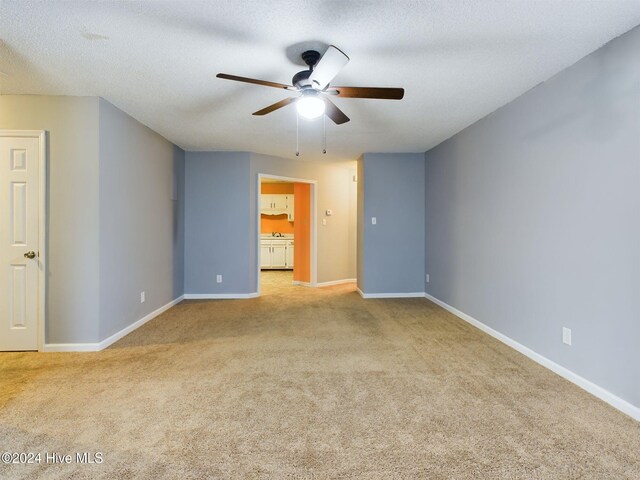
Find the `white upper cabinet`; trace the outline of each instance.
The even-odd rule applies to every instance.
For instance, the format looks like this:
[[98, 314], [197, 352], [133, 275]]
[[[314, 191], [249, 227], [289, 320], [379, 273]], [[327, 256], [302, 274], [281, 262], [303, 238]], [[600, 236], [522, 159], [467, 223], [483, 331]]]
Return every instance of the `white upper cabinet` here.
[[284, 194], [273, 194], [272, 196], [271, 194], [273, 205], [274, 210], [279, 211], [286, 211], [287, 207], [287, 199], [288, 195]]
[[260, 214], [277, 215], [288, 214], [288, 221], [294, 221], [294, 194], [261, 194], [260, 199]]
[[260, 209], [261, 213], [272, 208], [273, 203], [272, 202], [272, 196], [270, 195], [261, 194], [260, 197]]
[[295, 195], [291, 194], [287, 196], [287, 201], [286, 212], [288, 216], [288, 221], [293, 222], [294, 220], [294, 196]]

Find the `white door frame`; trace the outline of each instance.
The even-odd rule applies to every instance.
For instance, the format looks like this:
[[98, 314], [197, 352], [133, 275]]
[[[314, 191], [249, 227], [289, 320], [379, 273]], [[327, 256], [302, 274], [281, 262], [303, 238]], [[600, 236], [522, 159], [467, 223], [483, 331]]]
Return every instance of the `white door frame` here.
[[256, 187], [256, 246], [257, 252], [256, 261], [257, 295], [261, 295], [260, 267], [261, 263], [260, 238], [260, 222], [261, 218], [260, 209], [261, 179], [277, 180], [295, 183], [304, 183], [310, 185], [310, 214], [311, 220], [310, 231], [310, 286], [317, 287], [317, 186], [317, 180], [312, 180], [258, 173]]
[[0, 129], [0, 137], [8, 137], [37, 138], [39, 145], [38, 186], [38, 303], [38, 317], [37, 321], [38, 347], [38, 351], [44, 351], [44, 345], [46, 314], [46, 280], [47, 264], [46, 260], [47, 248], [47, 233], [46, 229], [47, 211], [47, 163], [46, 159], [47, 147], [47, 136], [45, 130], [4, 130]]

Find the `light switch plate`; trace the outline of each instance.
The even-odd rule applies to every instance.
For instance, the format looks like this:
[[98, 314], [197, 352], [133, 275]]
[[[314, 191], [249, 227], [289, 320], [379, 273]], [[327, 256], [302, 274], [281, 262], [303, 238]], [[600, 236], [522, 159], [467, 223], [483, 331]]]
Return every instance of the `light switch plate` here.
[[376, 225], [377, 223], [377, 219], [376, 217], [372, 217], [371, 220], [372, 225]]

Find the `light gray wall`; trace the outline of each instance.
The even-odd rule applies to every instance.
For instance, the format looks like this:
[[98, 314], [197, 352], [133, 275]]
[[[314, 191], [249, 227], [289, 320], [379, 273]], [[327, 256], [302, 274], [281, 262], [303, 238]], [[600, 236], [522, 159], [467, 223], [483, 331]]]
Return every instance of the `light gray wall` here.
[[357, 277], [357, 220], [357, 208], [358, 204], [357, 195], [357, 181], [354, 181], [354, 176], [357, 180], [357, 163], [354, 161], [353, 166], [349, 167], [348, 171], [349, 181], [348, 179], [349, 190], [348, 194], [349, 198], [348, 238], [349, 251], [348, 260], [349, 258], [348, 270], [349, 278], [356, 279]]
[[[424, 268], [425, 254], [424, 248], [425, 236], [425, 210], [424, 206], [425, 190], [424, 174], [425, 170], [424, 154], [365, 153], [359, 161], [359, 192], [363, 206], [358, 212], [362, 233], [360, 268], [358, 284], [361, 291], [368, 294], [381, 293], [407, 293], [424, 292], [425, 280]], [[371, 223], [372, 216], [378, 220], [376, 226]]]
[[[249, 257], [250, 247], [249, 233], [250, 229], [250, 154], [242, 152], [186, 152], [185, 171], [185, 294], [238, 294], [254, 292], [250, 279], [252, 268]], [[216, 274], [223, 275], [223, 283], [216, 283]]]
[[99, 264], [98, 177], [98, 99], [93, 97], [38, 96], [34, 95], [0, 95], [0, 129], [43, 130], [48, 131], [48, 238], [47, 319], [45, 337], [46, 343], [71, 343], [94, 342], [99, 340]]
[[[100, 157], [99, 177], [100, 201], [100, 339], [106, 338], [182, 295], [183, 291], [183, 190], [184, 152], [162, 137], [105, 100], [99, 99], [99, 135]], [[140, 294], [143, 290], [146, 295], [145, 303], [140, 303]]]
[[356, 195], [357, 211], [356, 225], [357, 229], [357, 245], [356, 260], [357, 284], [359, 289], [364, 292], [366, 288], [364, 270], [364, 185], [364, 154], [357, 159], [357, 191]]
[[173, 149], [174, 153], [173, 169], [174, 181], [172, 198], [173, 218], [174, 219], [172, 235], [173, 239], [173, 294], [174, 298], [181, 296], [185, 293], [185, 213], [186, 197], [185, 187], [186, 153], [180, 148], [174, 145]]
[[[640, 29], [636, 28], [430, 151], [426, 155], [426, 270], [432, 278], [427, 292], [633, 404], [640, 407], [640, 61]], [[562, 326], [573, 329], [573, 347], [561, 343]]]

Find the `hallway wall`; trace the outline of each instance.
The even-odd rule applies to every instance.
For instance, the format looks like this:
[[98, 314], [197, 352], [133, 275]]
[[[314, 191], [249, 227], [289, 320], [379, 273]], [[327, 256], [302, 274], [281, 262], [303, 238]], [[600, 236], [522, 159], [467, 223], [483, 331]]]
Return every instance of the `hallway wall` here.
[[97, 97], [40, 96], [36, 95], [0, 95], [0, 129], [47, 130], [48, 156], [48, 220], [47, 229], [48, 239], [47, 318], [45, 336], [45, 343], [95, 342], [99, 340], [99, 220], [99, 143], [98, 116], [99, 102]]
[[[243, 152], [186, 152], [185, 273], [185, 293], [204, 295], [250, 295], [257, 292], [257, 234], [258, 196], [257, 182], [259, 173], [317, 181], [318, 201], [316, 208], [317, 221], [318, 283], [356, 278], [353, 269], [355, 253], [355, 241], [350, 224], [355, 218], [355, 189], [351, 186], [353, 165], [342, 164], [328, 164], [296, 161]], [[223, 282], [217, 284], [214, 277], [218, 274], [223, 275]], [[326, 209], [331, 209], [334, 215], [326, 216]]]

